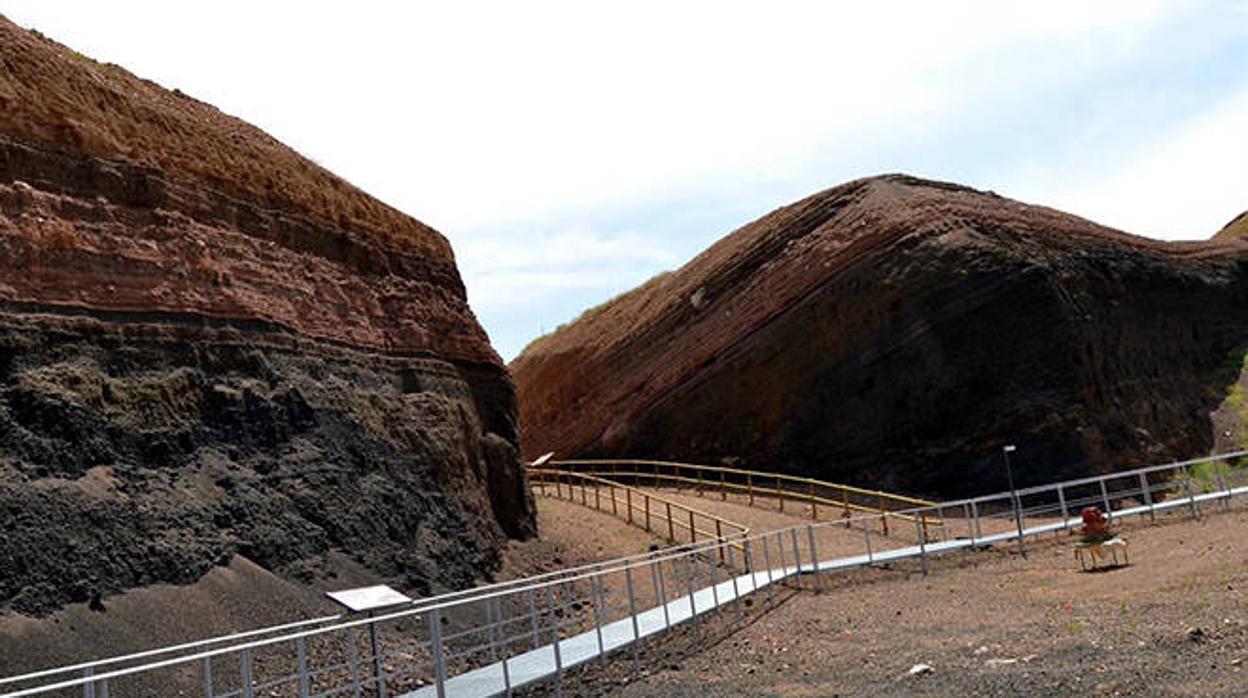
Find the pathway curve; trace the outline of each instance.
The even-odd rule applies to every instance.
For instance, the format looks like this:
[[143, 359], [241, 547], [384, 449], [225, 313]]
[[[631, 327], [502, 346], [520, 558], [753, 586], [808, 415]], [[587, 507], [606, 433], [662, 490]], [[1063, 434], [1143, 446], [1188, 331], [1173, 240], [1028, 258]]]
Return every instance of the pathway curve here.
[[[1017, 540], [1018, 530], [990, 534], [974, 540], [963, 538], [872, 551], [868, 553], [822, 560], [815, 565], [784, 566], [746, 573], [695, 591], [631, 616], [474, 670], [447, 679], [441, 695], [434, 684], [406, 694], [401, 698], [481, 697], [498, 695], [555, 677], [570, 669], [635, 644], [639, 640], [659, 634], [670, 628], [727, 605], [744, 596], [799, 574], [836, 572], [872, 564], [915, 558], [925, 561], [926, 556]], [[1145, 514], [1248, 494], [1247, 486], [1116, 510], [1115, 518]], [[1080, 518], [1070, 518], [1028, 527], [1023, 530], [1024, 536], [1039, 536], [1081, 524]]]

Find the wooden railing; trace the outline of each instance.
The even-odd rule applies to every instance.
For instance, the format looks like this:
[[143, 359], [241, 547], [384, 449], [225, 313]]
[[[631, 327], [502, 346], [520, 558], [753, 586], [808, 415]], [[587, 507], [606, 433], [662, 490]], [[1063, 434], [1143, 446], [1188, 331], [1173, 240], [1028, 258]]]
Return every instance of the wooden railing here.
[[[756, 506], [758, 500], [774, 500], [783, 513], [786, 505], [809, 506], [811, 519], [819, 521], [821, 514], [845, 518], [847, 526], [856, 513], [877, 515], [883, 532], [889, 534], [889, 519], [900, 519], [912, 524], [916, 517], [903, 511], [936, 506], [935, 502], [881, 491], [827, 482], [810, 478], [742, 469], [662, 461], [640, 460], [577, 459], [573, 460], [551, 460], [542, 466], [528, 469], [531, 474], [550, 468], [596, 476], [620, 484], [630, 483], [635, 486], [670, 487], [694, 490], [698, 496], [716, 492], [724, 501], [731, 494], [744, 495], [749, 506]], [[926, 533], [930, 527], [944, 526], [944, 520], [921, 511], [917, 516]]]
[[[748, 535], [749, 530], [746, 526], [641, 489], [590, 474], [547, 467], [528, 469], [529, 483], [536, 493], [567, 500], [619, 517], [631, 525], [663, 537], [673, 543], [695, 543], [707, 541], [723, 541], [728, 538], [738, 539]], [[740, 550], [739, 544], [729, 543]]]

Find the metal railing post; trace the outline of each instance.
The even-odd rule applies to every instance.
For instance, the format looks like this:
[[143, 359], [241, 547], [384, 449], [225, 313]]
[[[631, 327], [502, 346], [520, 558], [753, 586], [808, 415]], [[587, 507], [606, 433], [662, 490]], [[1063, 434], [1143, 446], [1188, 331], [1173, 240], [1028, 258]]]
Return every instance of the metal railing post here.
[[972, 515], [974, 522], [975, 535], [972, 541], [973, 544], [977, 541], [982, 540], [982, 529], [978, 509], [978, 504], [977, 500], [972, 500], [971, 503]]
[[1148, 513], [1151, 521], [1155, 521], [1155, 512], [1151, 495], [1151, 488], [1145, 473], [1141, 472], [1138, 477], [1141, 490], [1142, 501], [1148, 509]]
[[928, 568], [926, 554], [926, 544], [923, 526], [921, 524], [917, 515], [914, 519], [919, 547], [921, 564], [922, 571], [924, 575], [928, 575]]
[[778, 553], [780, 560], [780, 566], [782, 579], [788, 577], [787, 568], [787, 564], [785, 556], [783, 534], [779, 531], [775, 533], [777, 542], [776, 544]]
[[[82, 684], [82, 698], [96, 698], [95, 691], [95, 682], [89, 682]], [[84, 678], [89, 678], [94, 675], [94, 671], [92, 667], [87, 667], [83, 670], [82, 674]]]
[[1226, 496], [1221, 498], [1223, 504], [1224, 510], [1229, 510], [1230, 506], [1231, 490], [1225, 477], [1226, 467], [1225, 462], [1219, 462], [1220, 467], [1217, 471], [1217, 476], [1220, 489], [1226, 493]]
[[488, 597], [483, 600], [485, 607], [486, 622], [488, 633], [488, 642], [491, 659], [493, 662], [497, 662], [499, 657], [498, 646], [498, 629], [497, 622], [499, 619], [495, 618], [493, 603], [491, 598]]
[[[442, 631], [442, 618], [441, 609], [435, 608], [430, 611], [428, 618], [431, 650], [435, 674], [435, 687], [437, 698], [445, 698], [447, 674]], [[376, 649], [375, 639], [376, 635], [375, 623], [369, 623], [370, 635], [374, 645], [374, 668], [378, 682], [380, 695], [384, 695], [384, 675], [380, 673], [380, 664]]]
[[697, 535], [695, 523], [695, 515], [693, 511], [689, 510], [688, 514], [690, 535], [691, 539], [691, 544], [695, 544], [697, 541], [696, 535]]
[[650, 498], [649, 494], [643, 494], [644, 509], [645, 529], [647, 532], [651, 532], [651, 515]]
[[348, 652], [348, 660], [350, 667], [350, 674], [353, 693], [354, 698], [361, 698], [362, 692], [362, 685], [360, 680], [358, 648], [355, 629], [351, 629], [347, 636]]
[[869, 526], [865, 525], [863, 527], [867, 553], [867, 563], [869, 566], [873, 564], [873, 554], [870, 536]]
[[776, 479], [776, 495], [778, 499], [779, 510], [782, 514], [784, 511], [784, 498], [781, 484], [781, 480], [778, 476]]
[[214, 698], [214, 693], [212, 671], [212, 657], [210, 656], [204, 658], [203, 665], [203, 674], [205, 686], [205, 698]]
[[812, 520], [818, 521], [818, 504], [815, 496], [814, 481], [808, 481], [808, 498], [811, 508], [811, 514]]
[[633, 523], [633, 513], [632, 492], [631, 488], [625, 488], [626, 498], [627, 520], [630, 525]]
[[1064, 493], [1064, 488], [1059, 484], [1057, 491], [1060, 509], [1063, 521], [1063, 528], [1068, 530], [1070, 525], [1070, 518]]
[[254, 698], [254, 692], [252, 674], [252, 663], [251, 654], [249, 649], [243, 648], [240, 653], [241, 695], [245, 698]]
[[540, 636], [540, 626], [535, 597], [535, 591], [531, 586], [528, 590], [528, 603], [530, 611], [530, 618], [531, 632], [533, 643], [533, 650], [539, 649], [541, 645]]
[[1105, 511], [1107, 520], [1113, 520], [1113, 514], [1104, 478], [1103, 477], [1098, 480], [1098, 483], [1102, 498], [1102, 502], [1105, 507]]
[[673, 544], [676, 540], [674, 532], [674, 523], [672, 513], [672, 507], [670, 502], [666, 502], [666, 514], [669, 534], [668, 538]]
[[632, 576], [631, 565], [625, 568], [626, 586], [629, 604], [629, 610], [634, 638], [631, 647], [633, 674], [634, 677], [638, 676], [640, 672], [639, 650], [638, 646], [640, 638], [635, 596]]
[[722, 529], [722, 519], [716, 518], [715, 521], [715, 527], [716, 537], [718, 544], [718, 555], [721, 563], [724, 562], [725, 557], [723, 547], [724, 541]]
[[792, 547], [794, 555], [794, 561], [796, 573], [799, 577], [800, 581], [801, 567], [801, 559], [799, 541], [796, 527], [790, 529]]
[[552, 586], [546, 586], [547, 604], [551, 620], [552, 644], [555, 666], [555, 682], [556, 696], [562, 696], [563, 665], [560, 642], [561, 636], [561, 631], [556, 600]]
[[299, 698], [308, 698], [310, 687], [310, 678], [308, 672], [308, 662], [305, 639], [301, 637], [296, 640], [297, 656], [298, 678], [298, 694]]
[[713, 609], [718, 609], [720, 604], [718, 590], [718, 566], [712, 562], [708, 562], [709, 576], [711, 586], [713, 605]]
[[808, 541], [812, 563], [812, 568], [811, 573], [814, 579], [814, 584], [816, 593], [822, 593], [822, 586], [819, 574], [819, 562], [813, 524], [807, 526]]
[[735, 566], [735, 562], [733, 552], [733, 547], [729, 544], [727, 552], [729, 571], [733, 593], [734, 604], [737, 623], [739, 626], [743, 621], [743, 614], [741, 608], [740, 593], [738, 580], [739, 574]]
[[1182, 466], [1183, 481], [1183, 485], [1188, 497], [1189, 510], [1192, 518], [1198, 518], [1198, 510], [1195, 499], [1195, 495], [1191, 483], [1191, 478], [1186, 466]]
[[502, 647], [502, 659], [501, 663], [504, 682], [505, 695], [509, 697], [512, 695], [512, 687], [509, 666], [509, 657], [507, 654], [507, 647], [508, 639], [504, 636], [503, 628], [505, 624], [501, 597], [495, 597], [495, 618], [498, 619], [498, 633]]
[[[368, 623], [368, 626], [373, 663], [374, 677], [379, 698], [385, 698], [387, 694], [386, 687], [386, 681], [377, 625], [375, 621]], [[440, 621], [437, 632], [440, 643], [441, 632]], [[374, 613], [370, 610], [369, 617], [373, 617]]]
[[701, 628], [700, 623], [697, 618], [697, 609], [695, 596], [693, 558], [693, 553], [687, 553], [684, 557], [685, 562], [686, 580], [686, 587], [688, 594], [692, 622], [696, 631], [701, 635]]
[[601, 571], [595, 573], [591, 580], [594, 608], [595, 628], [600, 662], [605, 664], [606, 656], [602, 629], [603, 623], [602, 602], [603, 596], [601, 586]]
[[657, 562], [650, 562], [650, 576], [654, 578], [654, 583], [658, 585], [659, 603], [663, 604], [663, 625], [664, 629], [671, 629], [671, 612], [668, 606], [668, 582], [663, 576], [663, 561]]
[[1026, 558], [1025, 539], [1021, 498], [1016, 491], [1013, 495], [1013, 500], [1014, 516], [1016, 521], [1018, 544], [1019, 553], [1022, 557]]
[[768, 606], [774, 606], [774, 581], [769, 552], [768, 537], [764, 534], [761, 538], [763, 549], [764, 564], [766, 568], [768, 599]]

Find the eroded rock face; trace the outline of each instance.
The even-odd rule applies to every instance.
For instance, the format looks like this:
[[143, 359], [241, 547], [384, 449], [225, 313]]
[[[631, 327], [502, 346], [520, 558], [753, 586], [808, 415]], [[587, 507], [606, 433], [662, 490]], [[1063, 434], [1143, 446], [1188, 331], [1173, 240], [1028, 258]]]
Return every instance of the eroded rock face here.
[[534, 532], [533, 508], [519, 467], [512, 382], [469, 308], [449, 245], [439, 233], [363, 194], [250, 126], [201, 103], [92, 61], [0, 19], [0, 472], [0, 606], [31, 613], [154, 582], [190, 582], [238, 552], [284, 575], [305, 580], [336, 573], [331, 560], [346, 555], [377, 576], [419, 592], [466, 585], [492, 571], [504, 540]]
[[713, 463], [729, 457], [757, 468], [811, 473], [819, 477], [934, 495], [978, 493], [1005, 487], [999, 447], [1014, 442], [1023, 484], [1204, 452], [1213, 444], [1209, 417], [1238, 376], [1248, 329], [1248, 291], [1244, 277], [1248, 249], [1237, 243], [1162, 243], [1120, 233], [1056, 211], [953, 185], [890, 175], [844, 184], [773, 212], [724, 238], [680, 269], [631, 292], [535, 344], [511, 364], [519, 395], [525, 451], [560, 455], [658, 457]]

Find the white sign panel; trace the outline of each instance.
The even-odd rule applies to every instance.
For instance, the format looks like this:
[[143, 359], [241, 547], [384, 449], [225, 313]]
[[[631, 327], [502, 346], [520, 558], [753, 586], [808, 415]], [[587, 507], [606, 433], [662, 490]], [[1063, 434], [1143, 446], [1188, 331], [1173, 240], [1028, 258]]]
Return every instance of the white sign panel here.
[[389, 607], [412, 602], [411, 598], [385, 585], [377, 585], [325, 593], [327, 597], [351, 611], [356, 612], [366, 611]]

